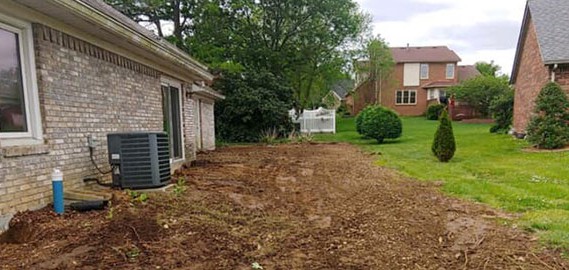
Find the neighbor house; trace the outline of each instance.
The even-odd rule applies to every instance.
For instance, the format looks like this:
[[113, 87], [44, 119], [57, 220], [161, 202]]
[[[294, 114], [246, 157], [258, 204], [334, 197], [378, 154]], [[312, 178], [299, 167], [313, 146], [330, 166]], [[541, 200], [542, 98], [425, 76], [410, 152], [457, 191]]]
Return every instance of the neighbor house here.
[[194, 158], [198, 149], [210, 150], [215, 148], [214, 121], [214, 102], [222, 96], [205, 85], [213, 78], [205, 66], [99, 0], [4, 0], [0, 5], [0, 220], [18, 211], [42, 207], [51, 201], [51, 173], [54, 168], [61, 168], [64, 175], [64, 186], [69, 189], [82, 187], [85, 176], [97, 175], [89, 156], [88, 138], [92, 137], [97, 144], [93, 154], [99, 166], [108, 168], [106, 140], [107, 133], [139, 131], [169, 131], [172, 169]]
[[527, 3], [519, 37], [511, 78], [511, 83], [515, 89], [514, 114], [513, 128], [516, 134], [523, 137], [535, 106], [535, 100], [541, 89], [548, 81], [558, 82], [565, 91], [569, 91], [569, 15], [569, 1], [563, 0], [529, 0]]
[[459, 72], [464, 71], [462, 80], [478, 75], [471, 73], [473, 66], [457, 66], [461, 59], [456, 53], [445, 46], [429, 46], [427, 47], [393, 47], [391, 51], [395, 65], [391, 74], [384, 80], [371, 81], [366, 74], [358, 74], [357, 79], [359, 83], [356, 89], [349, 94], [346, 102], [352, 113], [356, 114], [366, 106], [372, 104], [380, 104], [396, 111], [401, 115], [414, 116], [422, 115], [426, 110], [429, 104], [438, 103], [441, 97], [445, 97], [447, 88], [460, 83]]
[[341, 105], [345, 103], [346, 96], [354, 87], [354, 81], [349, 79], [345, 79], [337, 82], [333, 84], [329, 92], [322, 98], [322, 102], [326, 105], [328, 109], [338, 109]]

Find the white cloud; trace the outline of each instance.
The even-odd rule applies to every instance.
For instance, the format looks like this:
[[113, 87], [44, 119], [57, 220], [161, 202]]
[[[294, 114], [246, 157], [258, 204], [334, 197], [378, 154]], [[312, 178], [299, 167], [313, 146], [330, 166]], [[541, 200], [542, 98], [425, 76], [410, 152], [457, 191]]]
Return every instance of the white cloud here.
[[[471, 64], [477, 61], [488, 61], [493, 60], [500, 65], [505, 73], [511, 73], [517, 38], [523, 15], [526, 0], [401, 0], [397, 1], [387, 0], [357, 0], [365, 11], [376, 15], [380, 9], [389, 5], [389, 10], [398, 14], [389, 14], [389, 20], [382, 20], [376, 16], [374, 23], [374, 32], [381, 35], [393, 46], [404, 46], [408, 43], [412, 46], [445, 45], [456, 51], [463, 60], [462, 64]], [[415, 10], [409, 17], [408, 7], [413, 5], [437, 7], [427, 9], [423, 12]], [[401, 20], [393, 19], [401, 16]]]

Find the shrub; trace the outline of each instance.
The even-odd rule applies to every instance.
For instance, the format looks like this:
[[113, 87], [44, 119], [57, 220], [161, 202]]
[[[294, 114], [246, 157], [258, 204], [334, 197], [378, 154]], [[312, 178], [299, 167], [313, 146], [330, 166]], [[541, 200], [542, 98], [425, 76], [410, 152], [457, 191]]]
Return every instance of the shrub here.
[[274, 128], [278, 134], [283, 136], [292, 130], [292, 120], [287, 112], [293, 107], [293, 90], [281, 79], [267, 72], [253, 72], [235, 73], [227, 72], [214, 82], [213, 87], [225, 95], [226, 99], [215, 103], [216, 137], [225, 142], [258, 142], [261, 132]]
[[485, 76], [478, 76], [463, 82], [459, 85], [449, 88], [449, 94], [454, 95], [458, 101], [467, 103], [479, 113], [482, 117], [486, 117], [490, 116], [490, 104], [492, 100], [506, 92], [511, 90], [509, 83], [508, 78], [504, 76], [499, 77]]
[[447, 162], [451, 160], [456, 150], [456, 145], [453, 132], [452, 125], [446, 110], [443, 110], [440, 119], [439, 125], [435, 134], [434, 140], [432, 146], [432, 150], [433, 154], [437, 157], [439, 161], [443, 162]]
[[426, 116], [427, 120], [438, 120], [442, 112], [445, 108], [446, 107], [442, 104], [434, 104], [427, 107]]
[[376, 139], [378, 143], [382, 143], [386, 139], [395, 139], [400, 137], [402, 133], [402, 124], [401, 120], [397, 114], [393, 111], [380, 106], [369, 106], [366, 112], [363, 116], [361, 122], [361, 130], [363, 135], [369, 138]]
[[491, 103], [490, 107], [490, 111], [495, 122], [495, 124], [491, 127], [490, 132], [493, 133], [507, 133], [510, 129], [512, 123], [513, 117], [514, 95], [514, 91], [509, 91], [495, 98]]
[[356, 131], [360, 134], [365, 136], [363, 133], [362, 127], [363, 123], [363, 119], [365, 118], [367, 113], [371, 110], [373, 106], [370, 105], [370, 106], [365, 107], [356, 117], [355, 121], [356, 125]]
[[531, 119], [527, 129], [527, 140], [539, 148], [550, 149], [554, 149], [564, 147], [569, 141], [569, 127], [567, 123], [569, 119], [569, 115], [567, 111], [569, 108], [569, 102], [566, 95], [558, 84], [550, 82], [546, 84], [539, 94], [536, 100], [536, 105], [534, 110], [535, 116]]

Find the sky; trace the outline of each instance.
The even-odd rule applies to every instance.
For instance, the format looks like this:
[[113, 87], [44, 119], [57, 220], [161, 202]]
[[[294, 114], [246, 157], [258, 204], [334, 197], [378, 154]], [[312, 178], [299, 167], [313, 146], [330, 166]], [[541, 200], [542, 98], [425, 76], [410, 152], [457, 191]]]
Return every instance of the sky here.
[[356, 0], [364, 11], [370, 13], [373, 17], [374, 34], [379, 34], [392, 46], [431, 46], [446, 45], [460, 56], [462, 60], [461, 64], [473, 64], [478, 61], [494, 62], [502, 67], [502, 72], [510, 75], [512, 67], [525, 6], [526, 0]]

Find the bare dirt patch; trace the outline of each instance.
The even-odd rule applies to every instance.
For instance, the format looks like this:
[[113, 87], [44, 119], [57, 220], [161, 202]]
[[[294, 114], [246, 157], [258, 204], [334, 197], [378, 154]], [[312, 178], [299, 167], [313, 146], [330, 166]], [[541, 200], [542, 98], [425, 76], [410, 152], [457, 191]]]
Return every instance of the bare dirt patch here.
[[373, 157], [345, 144], [304, 144], [272, 147], [255, 146], [224, 148], [215, 152], [202, 154], [192, 167], [181, 170], [174, 178], [185, 177], [188, 187], [183, 194], [151, 194], [147, 204], [134, 203], [123, 197], [113, 202], [112, 210], [87, 213], [69, 213], [62, 217], [53, 216], [48, 209], [18, 214], [11, 225], [30, 224], [38, 233], [23, 241], [8, 241], [0, 245], [0, 268], [5, 269], [66, 269], [70, 268], [91, 269], [251, 269], [251, 264], [257, 262], [266, 269], [569, 269], [559, 252], [542, 248], [532, 236], [522, 231], [499, 225], [497, 219], [505, 215], [482, 205], [460, 201], [441, 194], [435, 185], [402, 178], [395, 172], [373, 165]]

